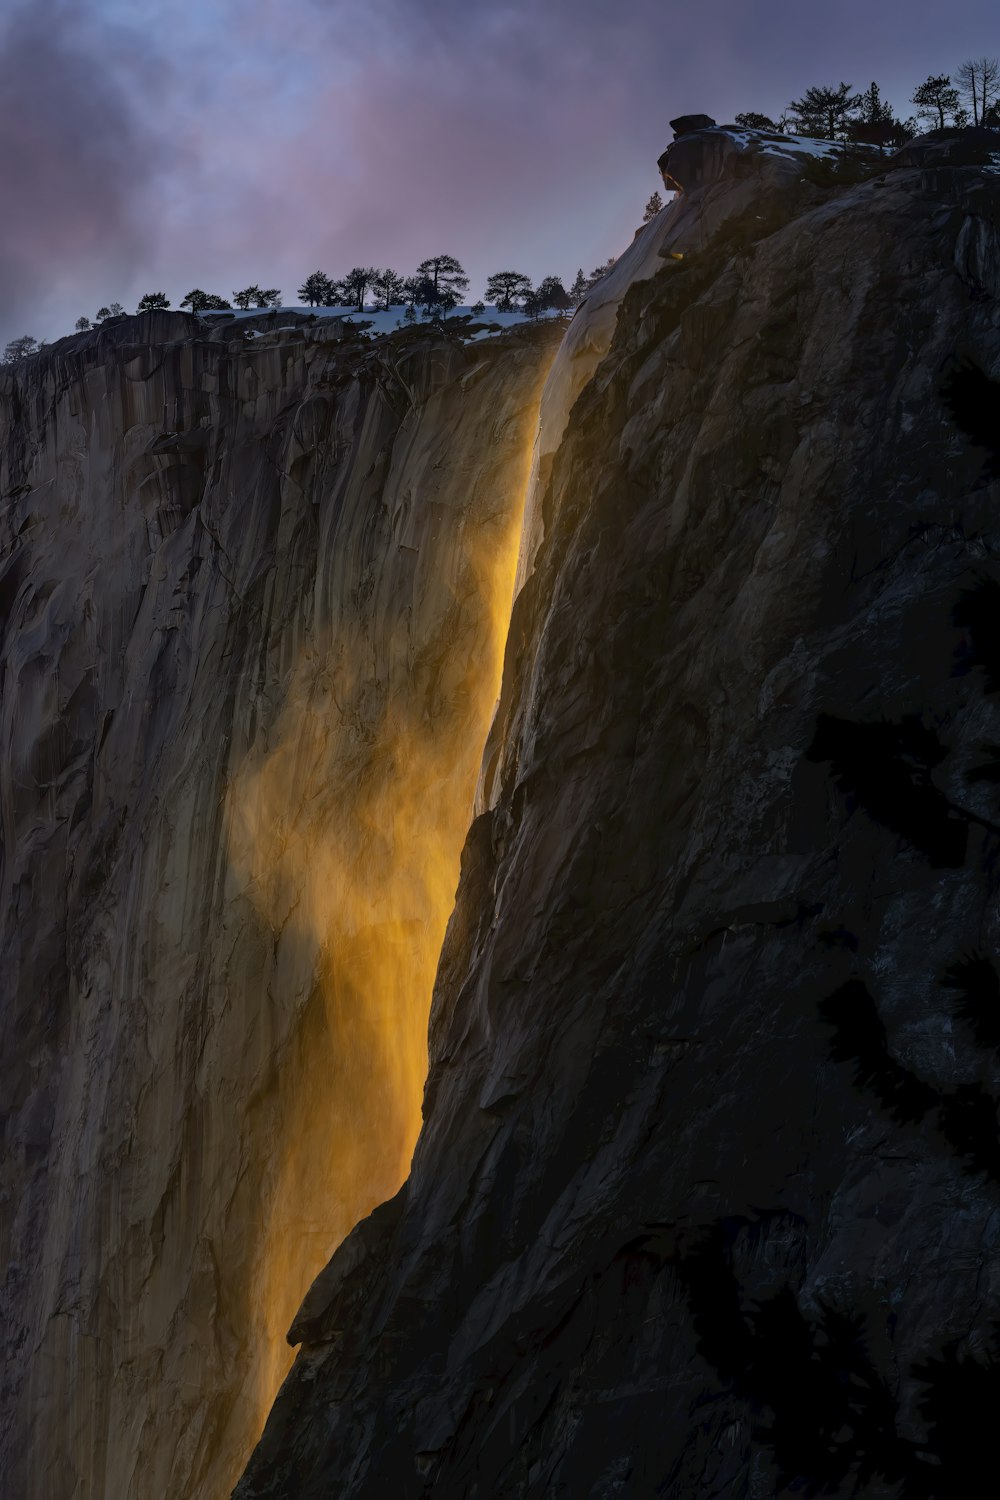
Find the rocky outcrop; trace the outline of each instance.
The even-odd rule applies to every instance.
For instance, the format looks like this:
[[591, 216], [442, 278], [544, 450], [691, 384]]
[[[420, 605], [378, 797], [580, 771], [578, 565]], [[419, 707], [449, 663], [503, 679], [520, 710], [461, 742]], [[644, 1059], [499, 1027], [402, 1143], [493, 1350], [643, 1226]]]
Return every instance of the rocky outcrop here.
[[[997, 763], [997, 413], [1000, 330], [980, 251], [1000, 225], [998, 180], [980, 167], [903, 165], [853, 186], [738, 138], [725, 145], [684, 136], [686, 191], [655, 225], [658, 267], [624, 291], [608, 347], [550, 438], [508, 639], [500, 704], [437, 980], [422, 1131], [406, 1187], [346, 1239], [294, 1322], [302, 1347], [237, 1494], [243, 1500], [285, 1497], [608, 1497], [828, 1494], [941, 1497], [975, 1491], [998, 1368], [988, 1342], [1000, 1301], [993, 1242], [1000, 1209]], [[570, 381], [561, 353], [551, 381]], [[586, 340], [586, 305], [571, 337]]]
[[0, 1492], [33, 1500], [218, 1500], [236, 1481], [291, 1356], [284, 1336], [304, 1293], [344, 1232], [402, 1183], [419, 1120], [430, 993], [498, 680], [539, 391], [559, 333], [544, 323], [478, 345], [420, 330], [371, 344], [304, 320], [289, 330], [264, 313], [255, 340], [179, 313], [108, 324], [0, 372], [0, 761], [3, 1152], [0, 1185], [3, 1347]]

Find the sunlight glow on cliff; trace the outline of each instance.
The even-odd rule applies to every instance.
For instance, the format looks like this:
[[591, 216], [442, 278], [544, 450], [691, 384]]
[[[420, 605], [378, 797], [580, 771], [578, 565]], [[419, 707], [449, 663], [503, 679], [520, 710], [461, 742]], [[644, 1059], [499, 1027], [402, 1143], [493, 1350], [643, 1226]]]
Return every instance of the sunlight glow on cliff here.
[[427, 1059], [427, 1025], [435, 972], [454, 898], [486, 734], [498, 694], [531, 452], [526, 444], [507, 506], [480, 507], [442, 523], [458, 528], [451, 589], [442, 589], [439, 625], [431, 642], [415, 648], [405, 676], [390, 684], [379, 714], [371, 713], [378, 665], [345, 662], [335, 642], [303, 659], [294, 671], [279, 721], [266, 749], [252, 749], [230, 787], [227, 810], [231, 868], [272, 933], [280, 990], [299, 993], [299, 1009], [274, 1037], [265, 1018], [261, 1030], [275, 1050], [277, 1100], [266, 1101], [275, 1137], [260, 1204], [259, 1259], [244, 1295], [250, 1347], [260, 1351], [247, 1446], [255, 1442], [293, 1355], [284, 1337], [307, 1289], [351, 1227], [404, 1182], [419, 1128]]

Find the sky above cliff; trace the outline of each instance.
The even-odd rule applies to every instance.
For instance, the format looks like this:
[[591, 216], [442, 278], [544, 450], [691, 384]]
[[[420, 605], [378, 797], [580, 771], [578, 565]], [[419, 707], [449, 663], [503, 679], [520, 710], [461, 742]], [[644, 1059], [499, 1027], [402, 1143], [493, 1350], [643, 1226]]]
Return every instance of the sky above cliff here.
[[973, 55], [1000, 53], [1000, 23], [994, 0], [839, 0], [835, 8], [780, 0], [715, 0], [711, 8], [663, 0], [224, 0], [0, 0], [0, 340], [25, 332], [52, 340], [113, 299], [132, 309], [143, 291], [164, 290], [175, 302], [194, 285], [226, 295], [250, 281], [279, 286], [290, 303], [304, 275], [318, 267], [337, 277], [356, 263], [390, 264], [405, 274], [427, 255], [445, 251], [463, 260], [478, 296], [489, 272], [502, 267], [571, 278], [626, 246], [658, 181], [655, 160], [670, 138], [668, 119], [683, 112], [706, 111], [722, 121], [743, 108], [775, 113], [811, 83], [876, 81], [903, 115], [914, 84]]

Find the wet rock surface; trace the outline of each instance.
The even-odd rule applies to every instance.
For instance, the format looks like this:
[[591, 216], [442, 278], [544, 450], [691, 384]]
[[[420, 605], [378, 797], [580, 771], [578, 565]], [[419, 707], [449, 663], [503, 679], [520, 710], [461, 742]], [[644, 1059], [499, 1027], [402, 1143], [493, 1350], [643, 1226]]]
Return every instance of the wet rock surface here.
[[290, 1496], [516, 1497], [947, 1496], [974, 1490], [973, 1465], [987, 1459], [998, 1364], [991, 1331], [1000, 1311], [995, 1244], [1000, 1217], [1000, 930], [997, 913], [1000, 568], [995, 426], [1000, 327], [985, 251], [1000, 223], [998, 180], [978, 167], [903, 168], [852, 187], [809, 180], [728, 149], [713, 175], [691, 185], [656, 229], [660, 268], [624, 293], [609, 348], [577, 398], [546, 465], [507, 646], [502, 695], [437, 982], [423, 1131], [406, 1188], [348, 1239], [312, 1292], [295, 1330], [305, 1340], [237, 1494], [243, 1500]]

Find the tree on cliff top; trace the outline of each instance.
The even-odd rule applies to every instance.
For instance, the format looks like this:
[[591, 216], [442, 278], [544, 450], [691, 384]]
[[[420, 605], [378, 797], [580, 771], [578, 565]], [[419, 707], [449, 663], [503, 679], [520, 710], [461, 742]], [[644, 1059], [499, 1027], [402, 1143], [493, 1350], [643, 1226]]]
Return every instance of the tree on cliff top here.
[[582, 267], [580, 267], [577, 273], [574, 281], [569, 293], [570, 297], [574, 304], [578, 304], [588, 289], [588, 282], [583, 272]]
[[91, 320], [85, 316], [82, 316], [76, 320], [75, 327], [77, 331], [85, 331], [91, 329]]
[[953, 86], [949, 75], [931, 75], [916, 88], [911, 96], [911, 102], [918, 106], [918, 117], [929, 120], [939, 128], [944, 128], [947, 115], [953, 114], [959, 108], [960, 98], [958, 90]]
[[170, 305], [169, 299], [163, 292], [155, 292], [144, 295], [140, 300], [137, 307], [137, 313], [149, 312], [168, 309]]
[[188, 307], [194, 313], [211, 310], [225, 310], [231, 307], [230, 303], [216, 294], [210, 294], [196, 288], [189, 292], [179, 304], [181, 308]]
[[978, 125], [985, 123], [991, 104], [996, 101], [1000, 92], [1000, 60], [984, 56], [963, 63], [956, 72], [956, 82], [962, 95], [971, 102], [973, 111], [973, 124]]
[[766, 115], [756, 111], [748, 111], [736, 114], [734, 123], [741, 128], [779, 133], [784, 133], [784, 122], [776, 122]]
[[406, 301], [404, 279], [396, 272], [389, 267], [378, 270], [372, 282], [372, 287], [378, 301], [386, 311], [393, 305], [403, 305]]
[[498, 311], [512, 311], [517, 304], [522, 303], [531, 294], [532, 286], [530, 278], [523, 274], [511, 271], [503, 271], [489, 275], [485, 292], [485, 300], [495, 306]]
[[300, 302], [307, 303], [311, 306], [328, 305], [334, 305], [333, 301], [328, 299], [335, 289], [336, 285], [328, 275], [320, 270], [308, 275], [303, 285], [298, 289], [297, 295]]
[[349, 271], [341, 284], [341, 290], [345, 304], [353, 307], [360, 311], [364, 309], [364, 300], [367, 290], [379, 273], [377, 268], [369, 266], [356, 266]]
[[3, 362], [9, 364], [37, 352], [39, 346], [33, 337], [25, 335], [8, 342], [4, 349]]
[[848, 138], [857, 142], [887, 147], [898, 147], [913, 137], [916, 132], [915, 120], [901, 121], [895, 118], [891, 107], [882, 98], [878, 84], [873, 81], [862, 96], [858, 116], [846, 122], [845, 131]]
[[540, 283], [534, 294], [538, 301], [541, 310], [550, 309], [561, 311], [568, 311], [573, 305], [572, 299], [566, 290], [560, 277], [555, 276], [546, 276]]
[[402, 295], [406, 304], [412, 309], [421, 301], [421, 278], [414, 276], [409, 276], [404, 279], [402, 287]]
[[417, 278], [430, 280], [435, 296], [433, 301], [437, 303], [447, 300], [443, 294], [449, 293], [453, 294], [452, 306], [456, 305], [462, 294], [468, 287], [468, 278], [457, 258], [446, 255], [439, 255], [421, 262], [416, 271]]
[[644, 210], [643, 219], [644, 223], [649, 222], [657, 216], [661, 211], [664, 205], [661, 195], [659, 191], [655, 191], [648, 200]]
[[280, 289], [274, 288], [264, 289], [256, 283], [233, 293], [233, 301], [238, 308], [247, 310], [252, 306], [262, 309], [276, 307], [280, 304]]
[[802, 127], [802, 133], [833, 140], [845, 134], [849, 117], [862, 104], [862, 96], [851, 92], [851, 84], [842, 82], [838, 87], [815, 86], [807, 89], [801, 99], [792, 101], [790, 106], [795, 112]]

